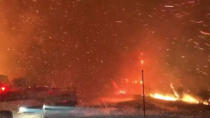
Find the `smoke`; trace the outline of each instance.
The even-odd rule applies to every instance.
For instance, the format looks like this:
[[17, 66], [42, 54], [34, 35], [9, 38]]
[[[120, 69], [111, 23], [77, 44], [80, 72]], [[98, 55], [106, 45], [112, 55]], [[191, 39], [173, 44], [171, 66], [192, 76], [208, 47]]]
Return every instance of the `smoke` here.
[[[33, 41], [29, 39], [31, 35], [32, 35], [35, 28], [35, 24], [34, 23], [38, 21], [38, 16], [32, 13], [26, 8], [27, 9], [22, 9], [23, 6], [17, 1], [11, 0], [13, 1], [0, 1], [0, 7], [1, 11], [0, 16], [0, 20], [1, 24], [0, 29], [0, 38], [1, 36], [0, 43], [0, 51], [1, 55], [0, 62], [0, 68], [1, 66], [0, 73], [2, 74], [9, 75], [11, 78], [17, 76], [22, 76], [25, 74], [25, 70], [23, 65], [22, 65], [25, 52], [31, 45], [29, 44]], [[9, 5], [12, 8], [8, 8]]]
[[[153, 91], [155, 90], [168, 91], [171, 81], [176, 88], [185, 88], [193, 92], [197, 90], [209, 88], [209, 46], [208, 36], [204, 36], [200, 33], [200, 29], [207, 31], [209, 22], [206, 8], [209, 8], [206, 3], [189, 3], [186, 1], [170, 3], [161, 1], [140, 1], [136, 0], [128, 3], [120, 0], [115, 2], [111, 1], [84, 1], [74, 0], [70, 1], [48, 0], [21, 0], [19, 1], [15, 0], [5, 1], [1, 0], [0, 3], [0, 67], [0, 73], [13, 78], [21, 76], [31, 80], [34, 84], [62, 87], [74, 87], [79, 91], [80, 97], [84, 100], [91, 100], [97, 97], [104, 96], [105, 94], [114, 92], [112, 82], [121, 83], [125, 80], [136, 80], [140, 78], [140, 71], [139, 59], [141, 58], [140, 54], [144, 53], [145, 66], [144, 64], [146, 91]], [[135, 93], [139, 93], [138, 88], [131, 85], [121, 85], [128, 88]], [[172, 8], [164, 8], [168, 4], [176, 6]], [[202, 23], [194, 23], [198, 21]]]

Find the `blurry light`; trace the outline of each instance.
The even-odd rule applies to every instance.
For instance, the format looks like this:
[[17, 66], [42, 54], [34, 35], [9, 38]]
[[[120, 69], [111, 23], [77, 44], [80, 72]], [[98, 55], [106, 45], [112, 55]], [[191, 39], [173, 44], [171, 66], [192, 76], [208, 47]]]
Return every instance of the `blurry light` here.
[[27, 111], [27, 108], [25, 107], [19, 107], [19, 109], [18, 113], [23, 113]]
[[143, 59], [140, 61], [142, 65], [143, 63], [144, 65], [144, 60]]
[[140, 84], [143, 84], [143, 82], [144, 81], [140, 80]]
[[143, 56], [145, 54], [142, 52], [141, 51], [140, 56]]
[[127, 79], [125, 79], [125, 82], [129, 82], [129, 80]]
[[163, 7], [169, 8], [173, 8], [175, 6], [170, 5], [166, 5]]
[[1, 87], [1, 91], [5, 91], [6, 89], [6, 87]]
[[44, 103], [42, 109], [45, 110], [46, 109], [46, 105]]
[[124, 90], [121, 90], [120, 89], [119, 94], [125, 94], [128, 93]]
[[208, 105], [210, 104], [206, 101], [204, 101], [203, 103], [204, 105]]
[[138, 81], [136, 80], [133, 81], [134, 84], [138, 84]]

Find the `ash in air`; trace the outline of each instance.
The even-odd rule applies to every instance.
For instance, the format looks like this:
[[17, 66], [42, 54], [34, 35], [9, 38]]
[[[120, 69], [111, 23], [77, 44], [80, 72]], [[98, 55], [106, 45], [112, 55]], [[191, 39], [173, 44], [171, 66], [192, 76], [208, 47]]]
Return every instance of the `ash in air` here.
[[65, 0], [67, 1], [59, 0], [0, 0], [0, 74], [4, 75], [8, 75], [10, 79], [22, 77], [28, 79], [30, 84], [41, 85], [46, 85], [54, 87], [71, 87], [75, 88], [79, 91], [81, 100], [92, 100], [99, 97], [114, 93], [119, 89], [135, 94], [139, 94], [138, 85], [134, 85], [140, 80], [140, 60], [144, 58], [145, 81], [146, 91], [154, 91], [169, 92], [170, 84], [172, 82], [178, 91], [183, 91], [199, 95], [202, 91], [206, 91], [210, 90], [209, 86], [210, 40], [210, 0], [192, 0], [188, 1], [184, 0], [175, 1], [151, 0], [133, 0], [129, 1], [115, 0]]

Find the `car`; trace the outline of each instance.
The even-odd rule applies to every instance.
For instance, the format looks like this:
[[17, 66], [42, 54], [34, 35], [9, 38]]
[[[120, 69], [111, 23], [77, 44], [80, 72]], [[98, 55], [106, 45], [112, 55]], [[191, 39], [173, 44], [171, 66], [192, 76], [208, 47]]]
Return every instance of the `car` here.
[[[44, 108], [48, 109], [45, 104], [46, 104], [49, 106], [54, 106], [53, 108], [57, 106], [62, 106], [66, 107], [66, 108], [75, 106], [78, 104], [76, 92], [71, 90], [71, 89], [50, 88], [48, 88], [50, 87], [32, 87], [28, 88], [17, 89], [14, 91], [8, 91], [3, 94], [0, 95], [0, 98], [1, 102], [17, 102], [19, 106], [15, 111], [19, 111], [19, 113], [33, 113], [35, 112], [42, 113], [42, 109]], [[9, 110], [4, 110], [0, 112], [0, 118], [12, 118], [12, 112]], [[20, 102], [18, 102], [18, 101], [22, 101]]]

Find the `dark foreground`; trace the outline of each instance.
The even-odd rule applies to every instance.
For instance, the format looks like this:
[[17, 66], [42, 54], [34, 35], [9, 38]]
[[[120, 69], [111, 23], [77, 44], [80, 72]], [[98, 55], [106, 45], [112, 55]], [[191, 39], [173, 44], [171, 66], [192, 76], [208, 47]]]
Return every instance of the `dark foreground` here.
[[[0, 108], [6, 108], [6, 106], [13, 111], [14, 115], [14, 118], [42, 118], [42, 117], [44, 113], [45, 118], [143, 118], [142, 105], [139, 101], [134, 101], [124, 102], [116, 104], [110, 104], [106, 106], [95, 106], [87, 107], [89, 106], [83, 107], [85, 106], [68, 107], [64, 109], [59, 109], [52, 107], [53, 109], [42, 111], [41, 109], [37, 109], [36, 113], [17, 113], [18, 104], [20, 105], [22, 101], [17, 101], [19, 102], [1, 103]], [[152, 100], [148, 100], [147, 98], [146, 111], [146, 118], [210, 118], [210, 106], [190, 104], [188, 104], [177, 102], [172, 102], [174, 103], [164, 101]], [[28, 101], [28, 103], [32, 102], [33, 101]]]

